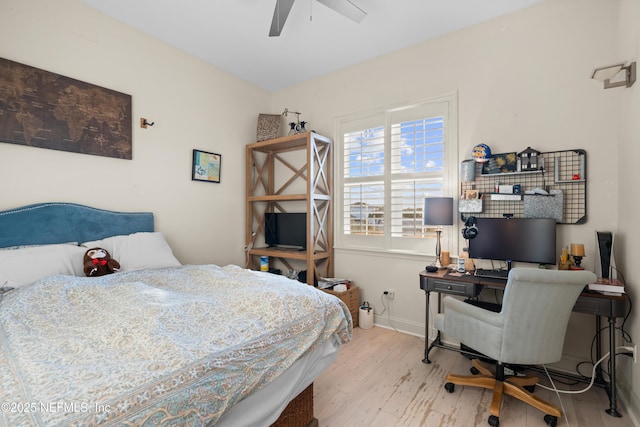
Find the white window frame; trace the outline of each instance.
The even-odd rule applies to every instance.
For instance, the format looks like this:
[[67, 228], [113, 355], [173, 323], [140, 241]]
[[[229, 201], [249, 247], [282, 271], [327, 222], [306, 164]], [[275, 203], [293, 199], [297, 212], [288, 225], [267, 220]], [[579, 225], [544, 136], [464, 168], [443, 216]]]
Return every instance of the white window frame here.
[[[372, 236], [344, 234], [344, 168], [345, 168], [343, 135], [352, 130], [354, 122], [385, 126], [386, 135], [391, 124], [388, 119], [392, 114], [415, 108], [429, 107], [431, 105], [441, 107], [445, 118], [445, 124], [443, 140], [444, 146], [443, 196], [454, 197], [454, 216], [457, 215], [458, 181], [458, 110], [457, 91], [441, 95], [420, 99], [396, 105], [389, 105], [366, 111], [338, 117], [335, 123], [334, 152], [335, 172], [334, 200], [335, 248], [390, 253], [403, 253], [435, 256], [436, 232], [430, 233], [424, 238], [409, 238], [391, 237], [390, 222], [386, 220], [384, 236]], [[459, 242], [458, 221], [454, 217], [454, 226], [445, 227], [442, 236], [442, 249], [456, 254]], [[385, 210], [390, 212], [390, 191], [385, 191]], [[386, 172], [384, 178], [385, 186], [390, 186], [391, 178]], [[385, 155], [387, 165], [385, 170], [390, 171], [388, 155]], [[380, 122], [382, 116], [384, 121]]]

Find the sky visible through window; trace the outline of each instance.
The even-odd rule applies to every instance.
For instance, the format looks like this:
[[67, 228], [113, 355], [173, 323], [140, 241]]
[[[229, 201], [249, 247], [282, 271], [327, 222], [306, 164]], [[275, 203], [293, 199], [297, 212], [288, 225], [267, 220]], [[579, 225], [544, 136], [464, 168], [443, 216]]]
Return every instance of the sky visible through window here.
[[[385, 145], [385, 130], [383, 126], [344, 134], [345, 176], [345, 231], [351, 234], [380, 234], [384, 232], [385, 191], [389, 192], [391, 202], [389, 219], [394, 235], [407, 236], [425, 233], [421, 227], [423, 197], [442, 195], [444, 163], [444, 121], [442, 117], [436, 117], [393, 124], [389, 129], [389, 143]], [[385, 180], [385, 167], [389, 168], [390, 180]], [[384, 164], [388, 159], [388, 166]]]

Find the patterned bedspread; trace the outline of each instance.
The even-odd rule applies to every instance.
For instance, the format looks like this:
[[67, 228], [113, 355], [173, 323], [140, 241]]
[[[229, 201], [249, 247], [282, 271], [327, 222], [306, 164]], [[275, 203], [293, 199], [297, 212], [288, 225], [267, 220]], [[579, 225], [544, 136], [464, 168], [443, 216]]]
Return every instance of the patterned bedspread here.
[[104, 423], [111, 425], [200, 425], [217, 420], [223, 412], [248, 395], [262, 388], [304, 354], [323, 341], [337, 337], [343, 344], [351, 338], [351, 318], [347, 307], [336, 298], [308, 286], [279, 276], [246, 270], [238, 266], [179, 266], [171, 269], [125, 272], [97, 278], [53, 276], [7, 293], [0, 302], [0, 394], [2, 400], [0, 426], [86, 426]]

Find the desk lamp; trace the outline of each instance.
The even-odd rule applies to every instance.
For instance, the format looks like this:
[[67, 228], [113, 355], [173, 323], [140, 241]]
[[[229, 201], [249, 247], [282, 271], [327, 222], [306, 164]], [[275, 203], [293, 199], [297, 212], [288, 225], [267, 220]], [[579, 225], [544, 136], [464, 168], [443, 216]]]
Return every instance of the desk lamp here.
[[423, 225], [437, 226], [436, 232], [437, 236], [436, 251], [436, 258], [435, 267], [439, 269], [443, 268], [441, 261], [441, 242], [442, 226], [447, 225], [453, 225], [453, 198], [447, 197], [429, 197], [424, 199], [423, 221]]

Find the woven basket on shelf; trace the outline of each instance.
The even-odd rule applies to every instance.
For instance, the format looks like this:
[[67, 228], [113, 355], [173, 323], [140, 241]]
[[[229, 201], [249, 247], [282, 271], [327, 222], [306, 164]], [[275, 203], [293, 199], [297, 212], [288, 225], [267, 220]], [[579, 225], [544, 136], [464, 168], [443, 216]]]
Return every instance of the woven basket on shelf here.
[[259, 114], [258, 118], [257, 129], [257, 142], [278, 138], [279, 136], [282, 123], [282, 115], [264, 114]]

